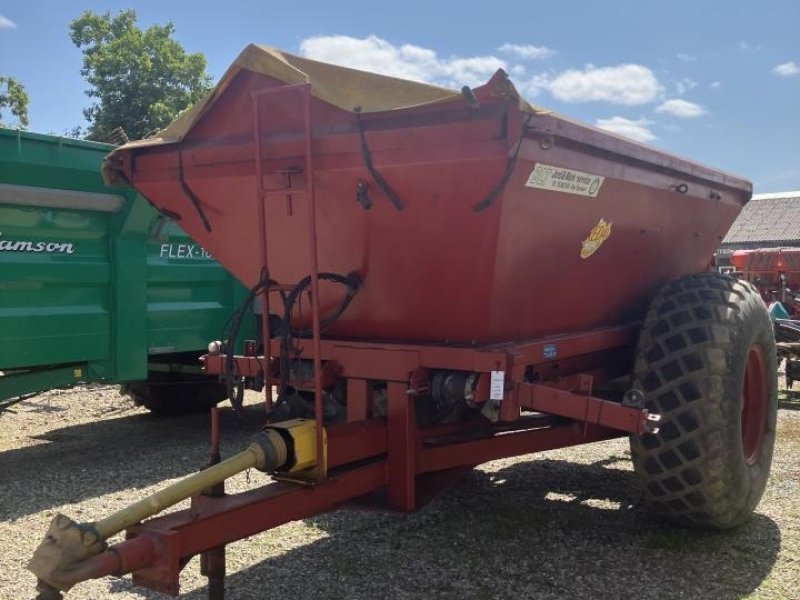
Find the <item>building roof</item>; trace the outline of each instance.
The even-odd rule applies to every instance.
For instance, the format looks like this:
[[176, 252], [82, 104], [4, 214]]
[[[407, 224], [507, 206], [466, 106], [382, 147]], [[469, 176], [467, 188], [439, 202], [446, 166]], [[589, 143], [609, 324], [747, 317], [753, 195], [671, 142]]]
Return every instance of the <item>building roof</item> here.
[[767, 243], [765, 242], [792, 244], [800, 243], [800, 191], [785, 192], [754, 195], [749, 203], [745, 206], [725, 237], [722, 245], [732, 244]]

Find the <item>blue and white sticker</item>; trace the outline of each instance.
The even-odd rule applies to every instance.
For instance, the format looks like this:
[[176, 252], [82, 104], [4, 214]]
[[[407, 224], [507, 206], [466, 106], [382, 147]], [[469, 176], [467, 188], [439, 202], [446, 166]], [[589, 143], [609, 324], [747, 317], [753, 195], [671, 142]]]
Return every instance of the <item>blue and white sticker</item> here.
[[557, 344], [545, 344], [543, 348], [543, 359], [553, 359], [557, 358]]

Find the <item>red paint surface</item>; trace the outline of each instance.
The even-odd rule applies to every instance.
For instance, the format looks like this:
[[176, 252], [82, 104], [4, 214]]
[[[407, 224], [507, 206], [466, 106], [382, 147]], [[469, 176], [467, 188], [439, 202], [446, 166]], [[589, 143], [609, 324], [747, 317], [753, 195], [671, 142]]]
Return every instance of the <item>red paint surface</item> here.
[[[365, 284], [346, 312], [327, 333], [330, 337], [459, 343], [520, 340], [629, 322], [641, 318], [656, 288], [676, 276], [707, 270], [712, 254], [750, 194], [750, 183], [552, 115], [535, 115], [528, 125], [516, 166], [502, 194], [487, 211], [472, 210], [498, 182], [524, 127], [516, 101], [501, 97], [492, 84], [476, 90], [481, 106], [473, 110], [464, 102], [363, 115], [375, 165], [406, 205], [402, 213], [394, 208], [364, 167], [355, 114], [312, 99], [311, 112], [319, 270], [343, 273], [360, 272]], [[284, 85], [266, 76], [242, 71], [180, 144], [128, 150], [126, 172], [133, 184], [156, 205], [182, 215], [181, 226], [249, 287], [257, 283], [261, 270], [254, 156], [252, 91]], [[282, 283], [293, 284], [309, 273], [307, 173], [293, 175], [291, 201], [284, 190], [264, 194], [270, 276]], [[263, 100], [261, 118], [263, 187], [276, 191], [286, 186], [287, 176], [278, 172], [305, 163], [304, 104], [286, 93]], [[525, 187], [525, 182], [537, 162], [606, 176], [597, 198]], [[591, 258], [580, 258], [581, 243], [600, 219], [613, 223], [611, 235]], [[208, 234], [178, 182], [178, 150], [182, 150], [186, 182], [201, 200], [214, 229]], [[319, 300], [324, 315], [341, 299], [341, 288], [322, 281]], [[373, 208], [365, 211], [355, 199], [358, 179], [368, 182]], [[311, 312], [305, 301], [306, 324]], [[676, 189], [686, 183], [686, 194]]]

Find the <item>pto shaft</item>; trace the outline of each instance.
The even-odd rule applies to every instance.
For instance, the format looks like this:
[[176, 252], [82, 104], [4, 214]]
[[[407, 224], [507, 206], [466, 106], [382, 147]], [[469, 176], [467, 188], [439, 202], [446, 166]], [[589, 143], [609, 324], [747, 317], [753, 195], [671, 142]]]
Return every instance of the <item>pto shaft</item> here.
[[250, 468], [257, 467], [264, 461], [263, 451], [257, 444], [251, 444], [248, 448], [229, 458], [169, 486], [97, 522], [90, 526], [102, 541], [185, 499], [198, 494], [208, 488]]
[[48, 533], [33, 555], [27, 567], [38, 577], [40, 598], [56, 598], [59, 590], [66, 591], [83, 578], [75, 576], [89, 558], [102, 552], [106, 547], [105, 540], [114, 535], [230, 477], [253, 467], [266, 472], [273, 472], [296, 460], [285, 438], [274, 429], [269, 428], [256, 435], [246, 449], [235, 455], [169, 486], [97, 522], [80, 524], [63, 515], [57, 515], [51, 523]]

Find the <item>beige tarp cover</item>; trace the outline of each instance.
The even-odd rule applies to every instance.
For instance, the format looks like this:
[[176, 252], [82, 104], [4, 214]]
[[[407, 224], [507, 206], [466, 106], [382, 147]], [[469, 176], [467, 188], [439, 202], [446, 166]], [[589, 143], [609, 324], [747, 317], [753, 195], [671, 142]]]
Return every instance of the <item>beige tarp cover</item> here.
[[[347, 68], [312, 60], [287, 53], [269, 47], [250, 44], [238, 57], [209, 95], [181, 115], [172, 123], [153, 137], [126, 144], [123, 148], [129, 148], [174, 143], [180, 141], [195, 123], [223, 92], [236, 75], [243, 69], [266, 75], [289, 84], [312, 83], [312, 94], [319, 99], [345, 110], [352, 110], [359, 106], [363, 112], [386, 111], [463, 98], [461, 92], [445, 88]], [[548, 112], [533, 106], [519, 96], [519, 94], [509, 81], [507, 91], [512, 98], [518, 98], [521, 111], [532, 113]]]

